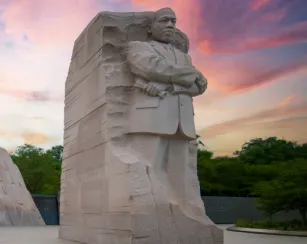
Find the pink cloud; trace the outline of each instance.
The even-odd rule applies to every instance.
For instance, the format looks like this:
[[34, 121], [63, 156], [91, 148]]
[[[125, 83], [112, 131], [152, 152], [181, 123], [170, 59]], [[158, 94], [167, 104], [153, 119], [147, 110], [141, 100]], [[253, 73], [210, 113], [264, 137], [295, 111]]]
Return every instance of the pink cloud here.
[[280, 22], [286, 15], [287, 11], [285, 9], [281, 9], [273, 12], [269, 12], [263, 13], [263, 14], [260, 18], [260, 22], [269, 23]]
[[276, 80], [281, 77], [289, 75], [303, 69], [307, 68], [307, 62], [294, 61], [296, 62], [291, 62], [287, 63], [275, 68], [265, 69], [256, 69], [252, 68], [243, 74], [242, 75], [241, 79], [233, 82], [223, 87], [231, 92], [240, 92], [252, 89], [272, 82]]
[[[256, 50], [285, 45], [295, 44], [307, 42], [307, 21], [301, 22], [286, 28], [284, 28], [278, 32], [270, 36], [263, 36], [265, 37], [257, 36], [255, 37], [251, 36], [244, 39], [238, 40], [235, 42], [226, 44], [222, 43], [215, 42], [214, 39], [210, 40], [206, 39], [199, 41], [198, 46], [198, 50], [207, 55], [216, 53], [225, 54], [243, 52], [251, 50]], [[263, 16], [266, 20], [274, 18], [281, 18], [280, 14], [277, 15], [272, 14]]]
[[257, 10], [258, 10], [270, 3], [271, 0], [252, 0], [251, 5], [251, 9], [256, 11]]
[[67, 44], [72, 45], [73, 41], [86, 25], [98, 12], [96, 5], [94, 0], [64, 0], [46, 0], [42, 1], [24, 0], [11, 0], [5, 8], [2, 17], [5, 24], [5, 33], [15, 39], [21, 41], [26, 34], [32, 43], [42, 45], [63, 45]]
[[232, 93], [240, 93], [249, 91], [268, 84], [278, 80], [282, 77], [288, 76], [300, 71], [307, 69], [307, 60], [302, 58], [297, 60], [287, 61], [277, 66], [263, 65], [263, 60], [257, 60], [256, 57], [252, 60], [230, 60], [224, 61], [223, 59], [216, 61], [207, 61], [198, 65], [199, 70], [205, 75], [208, 80], [208, 85], [209, 89], [215, 89], [226, 95]]
[[63, 102], [63, 97], [57, 94], [55, 96], [51, 94], [47, 91], [30, 91], [18, 89], [13, 89], [2, 87], [0, 87], [0, 95], [2, 94], [6, 95], [27, 101], [32, 101], [45, 102], [50, 101]]
[[[228, 0], [230, 1], [218, 0], [213, 1], [207, 0], [201, 0], [198, 6], [202, 9], [199, 22], [201, 27], [198, 32], [198, 36], [196, 45], [199, 51], [206, 55], [211, 54], [225, 54], [245, 52], [251, 50], [256, 50], [285, 45], [307, 42], [307, 31], [305, 18], [303, 17], [301, 9], [306, 7], [303, 2], [293, 1], [273, 0], [256, 0], [252, 1], [236, 0]], [[292, 22], [295, 14], [302, 17], [300, 21]]]
[[[23, 41], [25, 34], [33, 44], [44, 46], [61, 46], [65, 45], [72, 46], [73, 42], [89, 22], [98, 12], [103, 10], [112, 11], [122, 11], [117, 9], [113, 9], [112, 1], [103, 3], [104, 6], [98, 5], [97, 0], [46, 0], [42, 1], [24, 0], [12, 0], [6, 5], [2, 18], [5, 24], [5, 33], [10, 36], [19, 41]], [[197, 4], [197, 0], [186, 1], [176, 0], [171, 0], [167, 2], [163, 0], [130, 0], [136, 9], [142, 8], [146, 11], [154, 11], [164, 7], [172, 7], [175, 11], [178, 17], [178, 24], [181, 29], [188, 34], [191, 39], [196, 39], [200, 25], [199, 21], [201, 18], [199, 8], [195, 7]], [[123, 8], [125, 6], [123, 2]]]
[[[251, 10], [258, 10], [272, 4], [270, 0], [255, 0], [248, 4], [243, 1], [237, 1], [242, 8], [233, 8], [233, 2], [227, 3], [220, 0], [210, 1], [206, 0], [202, 1], [194, 0], [187, 1], [177, 0], [171, 0], [167, 1], [161, 0], [131, 0], [132, 4], [145, 10], [156, 10], [163, 7], [172, 7], [178, 15], [178, 27], [188, 34], [192, 43], [197, 42], [199, 50], [206, 54], [215, 53], [228, 53], [270, 47], [278, 45], [285, 45], [289, 43], [297, 43], [307, 41], [306, 32], [306, 24], [292, 27], [281, 32], [275, 31], [279, 29], [276, 25], [287, 13], [286, 9], [275, 4], [274, 11], [263, 11], [253, 15]], [[29, 37], [30, 41], [36, 44], [43, 45], [72, 45], [72, 43], [86, 25], [102, 8], [95, 0], [46, 0], [42, 1], [24, 0], [12, 0], [7, 3], [2, 17], [5, 24], [5, 32], [16, 39], [22, 40], [25, 34]], [[262, 29], [272, 28], [273, 35], [266, 37], [261, 37], [252, 33], [255, 27], [259, 29], [262, 24]], [[106, 10], [112, 10], [110, 3], [104, 3]], [[245, 12], [241, 13], [238, 9], [245, 8]], [[249, 23], [248, 28], [245, 32], [247, 21]], [[241, 35], [248, 32], [248, 37]], [[237, 33], [240, 29], [243, 33]], [[236, 31], [230, 31], [234, 29], [235, 27]]]
[[284, 29], [284, 30], [274, 36], [269, 37], [261, 39], [260, 37], [257, 41], [257, 39], [250, 39], [250, 40], [246, 42], [245, 46], [242, 47], [243, 50], [258, 49], [284, 45], [300, 43], [307, 42], [307, 21], [305, 21]]

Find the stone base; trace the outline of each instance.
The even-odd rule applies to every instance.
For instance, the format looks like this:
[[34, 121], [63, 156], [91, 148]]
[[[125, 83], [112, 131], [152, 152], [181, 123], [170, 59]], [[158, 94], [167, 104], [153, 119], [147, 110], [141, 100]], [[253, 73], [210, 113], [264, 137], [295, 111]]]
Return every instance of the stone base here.
[[108, 143], [106, 154], [106, 180], [92, 179], [92, 187], [96, 186], [100, 186], [105, 183], [107, 185], [104, 194], [108, 193], [105, 200], [92, 198], [82, 199], [83, 205], [86, 206], [93, 204], [92, 209], [103, 209], [100, 214], [96, 214], [84, 211], [88, 213], [73, 213], [61, 215], [61, 225], [58, 237], [87, 244], [111, 244], [115, 243], [128, 244], [223, 244], [223, 230], [219, 229], [206, 215], [201, 198], [194, 202], [185, 206], [180, 206], [175, 203], [171, 203], [166, 195], [162, 185], [156, 178], [155, 173], [151, 168], [138, 161], [138, 159], [126, 148], [112, 145], [112, 143]]

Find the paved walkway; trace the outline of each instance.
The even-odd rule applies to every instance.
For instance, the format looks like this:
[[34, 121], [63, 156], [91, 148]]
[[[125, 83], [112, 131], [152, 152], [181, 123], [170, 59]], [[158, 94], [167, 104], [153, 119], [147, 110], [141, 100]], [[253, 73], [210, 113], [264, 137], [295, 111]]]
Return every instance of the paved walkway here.
[[[58, 227], [46, 226], [48, 227], [0, 227], [0, 244], [77, 244], [74, 242], [70, 242], [62, 240], [57, 239], [57, 235]], [[244, 233], [225, 231], [225, 244], [307, 244], [307, 237], [296, 237], [280, 236], [264, 235]], [[225, 229], [228, 226], [219, 226]]]

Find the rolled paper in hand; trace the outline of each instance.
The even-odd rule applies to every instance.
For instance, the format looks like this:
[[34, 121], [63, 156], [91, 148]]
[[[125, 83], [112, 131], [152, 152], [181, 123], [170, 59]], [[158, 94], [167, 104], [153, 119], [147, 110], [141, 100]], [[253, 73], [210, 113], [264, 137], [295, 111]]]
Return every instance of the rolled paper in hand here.
[[[149, 82], [145, 82], [147, 81], [141, 79], [137, 79], [134, 85], [134, 87], [141, 89], [143, 91], [145, 91], [147, 87], [148, 83]], [[166, 95], [168, 93], [165, 91], [160, 91], [158, 95], [162, 100]]]

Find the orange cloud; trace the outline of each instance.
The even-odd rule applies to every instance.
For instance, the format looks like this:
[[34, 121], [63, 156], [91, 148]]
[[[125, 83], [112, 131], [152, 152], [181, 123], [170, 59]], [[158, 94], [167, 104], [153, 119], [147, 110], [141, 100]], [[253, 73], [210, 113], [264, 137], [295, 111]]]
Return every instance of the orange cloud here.
[[279, 106], [283, 107], [287, 106], [300, 98], [299, 97], [298, 95], [292, 95], [287, 97], [283, 100], [282, 100]]
[[49, 142], [54, 140], [54, 138], [51, 138], [44, 134], [40, 133], [23, 133], [21, 136], [23, 137], [24, 141], [25, 144], [29, 144], [40, 145], [45, 144]]
[[200, 133], [204, 138], [208, 139], [213, 138], [219, 135], [222, 135], [231, 131], [238, 131], [244, 128], [251, 128], [256, 125], [263, 124], [261, 123], [268, 124], [273, 124], [277, 121], [286, 121], [283, 117], [288, 117], [287, 119], [295, 118], [299, 116], [305, 116], [307, 120], [307, 103], [301, 103], [286, 107], [279, 106], [273, 109], [265, 110], [250, 116], [229, 121], [211, 126], [208, 127], [202, 130]]
[[203, 133], [200, 133], [202, 140], [207, 146], [210, 151], [214, 152], [214, 156], [232, 155], [233, 152], [240, 149], [244, 143], [254, 138], [266, 138], [271, 136], [275, 136], [291, 141], [295, 141], [299, 143], [303, 143], [307, 141], [307, 130], [305, 129], [307, 121], [307, 116], [299, 116], [301, 117], [296, 117], [271, 121], [259, 122], [261, 123], [246, 125], [248, 126], [241, 126], [238, 128], [233, 128], [224, 133], [211, 138], [206, 138], [207, 135], [204, 130]]
[[0, 128], [0, 133], [1, 139], [5, 139], [8, 143], [9, 141], [14, 142], [20, 142], [17, 144], [30, 144], [41, 145], [53, 143], [58, 140], [57, 139], [53, 137], [51, 137], [43, 133], [35, 132], [25, 132], [19, 133], [16, 131], [12, 131], [4, 128]]

